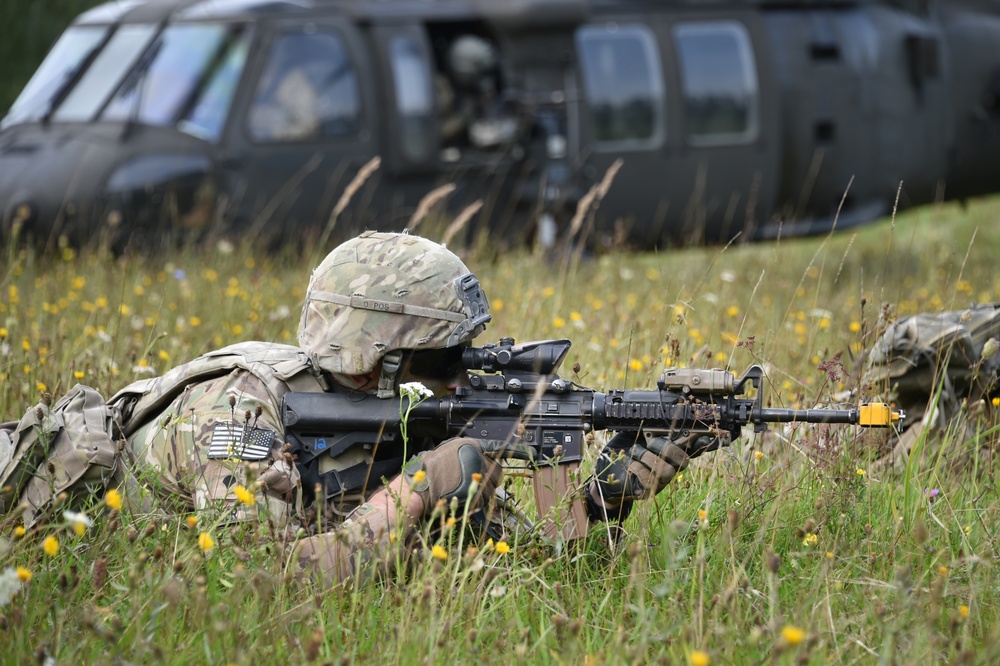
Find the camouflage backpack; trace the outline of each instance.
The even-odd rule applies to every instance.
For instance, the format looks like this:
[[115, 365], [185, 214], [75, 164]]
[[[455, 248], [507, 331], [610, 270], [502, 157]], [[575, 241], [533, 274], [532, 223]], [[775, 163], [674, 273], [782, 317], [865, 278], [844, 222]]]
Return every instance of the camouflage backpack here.
[[34, 524], [60, 493], [87, 494], [102, 489], [120, 478], [121, 468], [115, 413], [95, 389], [77, 384], [61, 399], [52, 406], [46, 401], [29, 410], [18, 423], [0, 424], [0, 513], [4, 513], [19, 501], [27, 505], [22, 519], [28, 525]]

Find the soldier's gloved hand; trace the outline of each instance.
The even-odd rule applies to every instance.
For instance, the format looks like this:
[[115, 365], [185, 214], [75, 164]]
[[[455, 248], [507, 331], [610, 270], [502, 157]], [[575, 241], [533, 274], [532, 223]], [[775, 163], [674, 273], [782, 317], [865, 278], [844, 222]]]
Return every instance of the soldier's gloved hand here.
[[699, 455], [710, 448], [710, 442], [703, 441], [704, 437], [691, 443], [691, 455], [680, 445], [663, 437], [655, 437], [647, 441], [642, 435], [622, 432], [615, 435], [600, 454], [595, 467], [595, 472], [587, 497], [591, 519], [606, 520], [610, 517], [622, 520], [629, 514], [634, 500], [650, 498], [658, 493], [682, 470], [686, 468], [691, 458]]
[[424, 512], [429, 513], [441, 499], [449, 501], [455, 497], [462, 506], [471, 497], [470, 508], [478, 508], [484, 500], [495, 496], [496, 489], [502, 478], [502, 470], [497, 463], [485, 455], [479, 441], [472, 438], [455, 438], [446, 441], [433, 450], [425, 452], [407, 464], [403, 471], [404, 478], [412, 491], [419, 494], [424, 503]]

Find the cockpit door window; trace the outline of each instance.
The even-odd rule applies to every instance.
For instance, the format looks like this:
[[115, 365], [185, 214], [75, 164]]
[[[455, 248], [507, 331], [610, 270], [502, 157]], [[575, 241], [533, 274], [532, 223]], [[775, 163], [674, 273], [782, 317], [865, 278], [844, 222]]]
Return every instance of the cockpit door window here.
[[401, 152], [406, 159], [416, 162], [422, 162], [430, 158], [436, 150], [432, 132], [428, 129], [433, 117], [434, 108], [431, 77], [427, 59], [417, 41], [411, 35], [403, 34], [392, 37], [389, 43], [389, 55], [392, 72], [396, 105], [400, 123]]
[[582, 70], [584, 87], [590, 110], [590, 119], [595, 140], [601, 150], [613, 150], [629, 147], [649, 146], [661, 143], [664, 137], [664, 88], [656, 39], [648, 27], [636, 24], [601, 26], [585, 26], [577, 32], [577, 44]]
[[128, 24], [120, 26], [58, 108], [53, 116], [54, 121], [81, 122], [90, 121], [105, 103], [112, 92], [149, 44], [158, 28], [153, 24]]
[[357, 134], [360, 125], [361, 101], [356, 71], [343, 40], [339, 35], [310, 25], [300, 30], [285, 32], [274, 40], [247, 117], [247, 132], [253, 141], [262, 143], [312, 141], [335, 138]]
[[110, 30], [109, 26], [92, 25], [71, 27], [64, 32], [14, 103], [2, 126], [8, 126], [16, 123], [40, 120], [49, 110], [59, 89], [67, 85], [73, 77], [78, 76], [78, 69], [84, 66], [93, 51], [98, 48]]
[[736, 21], [682, 23], [674, 27], [674, 34], [678, 52], [684, 105], [687, 141], [694, 145], [711, 145], [749, 143], [757, 138], [759, 131], [758, 108], [758, 84], [753, 52], [746, 28]]
[[126, 78], [101, 115], [106, 120], [134, 120], [145, 125], [175, 126], [191, 135], [215, 141], [221, 132], [248, 51], [249, 29], [243, 24], [176, 24], [167, 27]]

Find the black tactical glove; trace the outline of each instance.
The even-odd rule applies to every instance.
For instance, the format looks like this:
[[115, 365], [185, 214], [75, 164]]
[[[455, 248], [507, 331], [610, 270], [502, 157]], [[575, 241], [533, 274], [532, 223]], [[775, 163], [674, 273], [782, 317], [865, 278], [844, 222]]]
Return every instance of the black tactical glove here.
[[588, 510], [592, 520], [624, 519], [630, 513], [633, 501], [652, 497], [661, 491], [679, 472], [687, 467], [690, 459], [716, 447], [713, 438], [704, 435], [671, 441], [665, 437], [655, 437], [648, 440], [641, 434], [620, 432], [613, 437], [600, 454], [595, 467], [595, 473], [587, 492]]

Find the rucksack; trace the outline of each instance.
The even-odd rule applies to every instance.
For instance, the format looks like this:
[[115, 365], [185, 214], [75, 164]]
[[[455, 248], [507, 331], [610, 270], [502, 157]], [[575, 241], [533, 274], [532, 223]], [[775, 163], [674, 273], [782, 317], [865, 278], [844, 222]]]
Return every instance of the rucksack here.
[[35, 523], [61, 493], [86, 494], [102, 490], [115, 480], [121, 472], [116, 415], [97, 391], [79, 383], [53, 405], [42, 402], [24, 414], [20, 421], [3, 424], [0, 428], [0, 513], [6, 513], [16, 502], [23, 502], [26, 506], [23, 516], [24, 523], [29, 526]]

